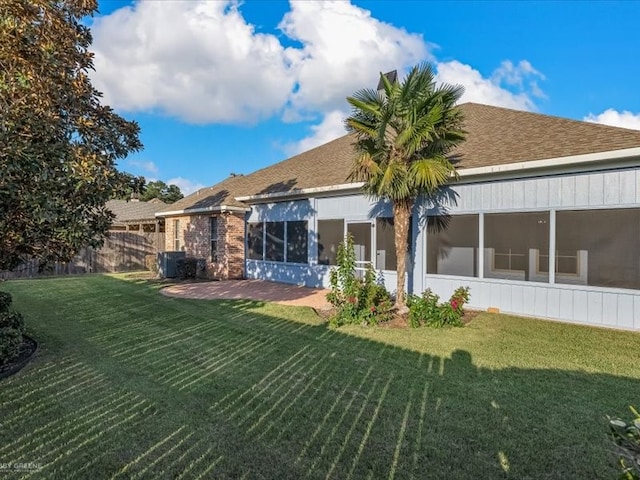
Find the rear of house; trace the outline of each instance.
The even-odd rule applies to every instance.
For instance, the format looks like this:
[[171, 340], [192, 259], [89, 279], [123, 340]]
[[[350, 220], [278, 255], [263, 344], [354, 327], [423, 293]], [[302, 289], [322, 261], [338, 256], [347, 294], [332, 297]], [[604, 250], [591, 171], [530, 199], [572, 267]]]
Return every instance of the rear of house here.
[[[463, 104], [468, 140], [452, 156], [461, 178], [444, 189], [439, 199], [418, 199], [412, 218], [407, 285], [410, 293], [419, 293], [428, 288], [447, 298], [457, 286], [466, 285], [471, 288], [471, 306], [483, 309], [492, 307], [504, 312], [640, 330], [640, 132], [476, 104]], [[348, 135], [247, 176], [233, 177], [181, 200], [159, 214], [166, 219], [166, 245], [207, 260], [209, 276], [220, 278], [255, 278], [314, 286], [327, 286], [329, 270], [335, 264], [337, 247], [347, 233], [353, 235], [360, 268], [372, 263], [389, 290], [395, 289], [397, 260], [394, 245], [394, 225], [390, 204], [363, 196], [359, 184], [346, 182], [353, 157], [353, 138]], [[435, 223], [450, 214], [447, 228], [436, 230]]]

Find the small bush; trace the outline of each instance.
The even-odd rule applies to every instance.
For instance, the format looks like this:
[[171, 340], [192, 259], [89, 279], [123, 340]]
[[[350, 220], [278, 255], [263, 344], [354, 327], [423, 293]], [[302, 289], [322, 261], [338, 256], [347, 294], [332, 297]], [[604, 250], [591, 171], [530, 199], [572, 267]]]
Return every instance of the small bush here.
[[0, 314], [0, 328], [9, 328], [17, 330], [20, 334], [24, 333], [25, 329], [24, 319], [20, 313], [13, 311], [5, 312]]
[[5, 292], [0, 292], [0, 328], [0, 365], [3, 365], [14, 359], [19, 353], [19, 349], [23, 342], [22, 336], [25, 331], [24, 319], [20, 313], [8, 310], [12, 300], [11, 295]]
[[145, 255], [145, 265], [148, 271], [158, 274], [159, 271], [157, 255], [153, 254], [148, 254], [150, 255]]
[[337, 253], [337, 260], [338, 266], [330, 271], [330, 282], [331, 290], [327, 295], [327, 300], [335, 307], [336, 311], [329, 321], [331, 327], [337, 327], [348, 324], [375, 325], [382, 321], [387, 321], [391, 319], [393, 306], [389, 292], [381, 285], [376, 282], [376, 276], [374, 268], [369, 265], [362, 280], [356, 277], [355, 270], [356, 263], [352, 237], [348, 236], [345, 242], [340, 244]]
[[0, 313], [8, 311], [10, 306], [12, 302], [12, 297], [10, 293], [0, 291]]
[[460, 287], [454, 291], [448, 302], [439, 303], [439, 297], [428, 288], [421, 296], [413, 295], [409, 295], [407, 303], [409, 310], [409, 325], [415, 328], [423, 325], [433, 327], [456, 326], [463, 326], [464, 305], [468, 302], [470, 296], [468, 287]]
[[635, 408], [631, 407], [630, 408], [635, 418], [631, 421], [627, 422], [618, 418], [613, 419], [609, 417], [609, 437], [613, 442], [619, 455], [619, 459], [622, 472], [619, 478], [621, 480], [640, 480], [640, 414]]
[[439, 318], [439, 296], [433, 293], [430, 289], [425, 290], [421, 296], [415, 295], [409, 295], [407, 299], [407, 305], [409, 309], [408, 320], [411, 327], [416, 328], [430, 321], [430, 319], [434, 319]]
[[195, 279], [196, 277], [198, 261], [196, 258], [190, 257], [181, 258], [176, 261], [176, 267], [178, 278], [183, 279]]

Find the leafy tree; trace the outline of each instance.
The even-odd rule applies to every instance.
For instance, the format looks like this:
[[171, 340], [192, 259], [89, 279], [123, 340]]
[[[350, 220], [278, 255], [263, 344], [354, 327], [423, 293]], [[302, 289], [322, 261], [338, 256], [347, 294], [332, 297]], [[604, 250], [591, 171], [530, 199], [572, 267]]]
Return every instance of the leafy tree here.
[[146, 180], [144, 176], [135, 176], [127, 172], [118, 172], [120, 187], [114, 193], [113, 198], [124, 200], [129, 200], [135, 196], [140, 197], [146, 191]]
[[148, 201], [156, 197], [166, 203], [173, 203], [183, 198], [184, 197], [178, 186], [173, 184], [169, 185], [162, 181], [153, 181], [155, 182], [150, 182], [146, 185], [145, 190], [140, 199], [144, 201]]
[[428, 64], [422, 64], [413, 68], [401, 83], [391, 83], [385, 75], [381, 74], [382, 90], [362, 89], [346, 99], [352, 107], [352, 114], [344, 121], [348, 130], [356, 135], [356, 155], [350, 176], [351, 180], [364, 182], [364, 191], [371, 196], [390, 200], [393, 208], [395, 231], [394, 241], [398, 259], [397, 266], [397, 307], [405, 307], [405, 288], [406, 258], [411, 213], [418, 195], [434, 196], [438, 189], [455, 176], [455, 169], [446, 156], [452, 149], [464, 140], [465, 134], [462, 128], [463, 117], [456, 105], [463, 92], [463, 87], [455, 85], [436, 86], [433, 67]]
[[101, 95], [91, 84], [87, 73], [93, 68], [90, 31], [80, 20], [95, 13], [97, 6], [96, 0], [0, 0], [0, 184], [0, 269], [12, 269], [24, 260], [34, 258], [44, 263], [68, 260], [85, 245], [99, 246], [112, 219], [112, 214], [104, 208], [105, 202], [123, 187], [115, 162], [142, 147], [138, 137], [139, 126], [115, 114], [110, 107], [99, 104]]

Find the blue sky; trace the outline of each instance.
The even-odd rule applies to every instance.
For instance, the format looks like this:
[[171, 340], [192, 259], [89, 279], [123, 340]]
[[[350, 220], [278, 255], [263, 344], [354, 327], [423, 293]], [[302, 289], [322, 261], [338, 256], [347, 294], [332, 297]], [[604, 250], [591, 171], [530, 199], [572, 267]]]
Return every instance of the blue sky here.
[[95, 72], [91, 75], [95, 86], [104, 93], [104, 101], [125, 117], [139, 122], [145, 150], [119, 162], [121, 170], [177, 184], [187, 193], [201, 186], [209, 186], [234, 173], [249, 173], [342, 135], [342, 119], [349, 113], [345, 98], [359, 88], [375, 86], [379, 72], [396, 68], [403, 71], [424, 60], [436, 65], [439, 80], [466, 86], [465, 100], [640, 129], [640, 54], [640, 37], [636, 34], [640, 13], [640, 1], [539, 2], [443, 2], [409, 1], [295, 2], [260, 0], [247, 1], [153, 0], [141, 1], [101, 0], [98, 15], [90, 21], [94, 33]]

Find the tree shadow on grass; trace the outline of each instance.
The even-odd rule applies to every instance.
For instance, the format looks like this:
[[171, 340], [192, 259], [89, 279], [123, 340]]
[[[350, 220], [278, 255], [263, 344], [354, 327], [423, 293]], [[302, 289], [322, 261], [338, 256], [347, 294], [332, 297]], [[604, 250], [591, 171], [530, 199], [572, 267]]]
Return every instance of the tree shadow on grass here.
[[[51, 443], [40, 452], [66, 452], [50, 467], [61, 478], [86, 478], [96, 473], [112, 475], [127, 466], [125, 475], [146, 478], [174, 478], [189, 469], [189, 475], [213, 478], [417, 478], [612, 478], [616, 473], [614, 457], [607, 451], [605, 414], [624, 411], [627, 404], [636, 402], [640, 386], [638, 379], [573, 371], [512, 368], [494, 369], [477, 367], [471, 354], [460, 348], [447, 359], [365, 339], [309, 321], [309, 311], [268, 306], [246, 301], [195, 301], [166, 299], [131, 282], [105, 277], [95, 287], [118, 295], [120, 311], [135, 303], [134, 313], [145, 307], [143, 319], [125, 313], [78, 321], [72, 312], [89, 308], [97, 298], [68, 292], [63, 301], [74, 306], [68, 316], [37, 327], [62, 338], [67, 330], [82, 330], [75, 339], [78, 351], [59, 371], [50, 367], [43, 382], [34, 371], [25, 373], [24, 379], [35, 378], [32, 392], [59, 381], [55, 392], [65, 392], [67, 377], [77, 360], [105, 380], [98, 393], [71, 383], [68, 393], [56, 393], [55, 408], [61, 408], [70, 397], [69, 417], [94, 402], [98, 412], [114, 387], [150, 408], [154, 415], [139, 424], [113, 411], [104, 417], [123, 424], [96, 440], [79, 428], [69, 439], [43, 424], [40, 413], [21, 419], [14, 409], [6, 419], [17, 439], [24, 433], [19, 429], [38, 430], [38, 438]], [[18, 378], [3, 386], [3, 401], [34, 400], [29, 385]], [[5, 443], [8, 452], [21, 448], [11, 440]], [[88, 396], [76, 407], [81, 387]], [[55, 309], [55, 298], [42, 304]], [[49, 407], [37, 404], [38, 413]]]

